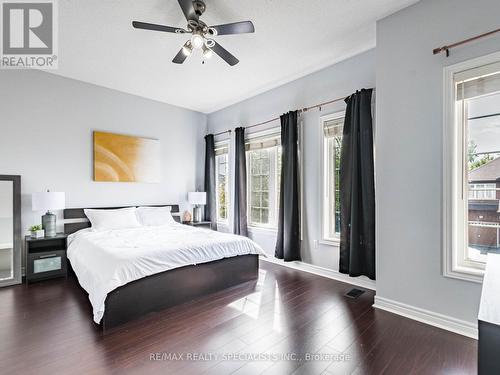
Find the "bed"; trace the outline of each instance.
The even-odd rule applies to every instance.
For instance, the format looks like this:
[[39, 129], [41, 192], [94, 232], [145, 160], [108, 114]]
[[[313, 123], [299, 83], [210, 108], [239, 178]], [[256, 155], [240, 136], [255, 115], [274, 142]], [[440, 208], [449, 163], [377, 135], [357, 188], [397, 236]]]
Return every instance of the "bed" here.
[[[68, 236], [68, 247], [67, 254], [72, 268], [81, 286], [89, 295], [89, 299], [92, 305], [94, 321], [106, 330], [143, 316], [238, 284], [257, 279], [258, 275], [258, 255], [265, 255], [261, 248], [248, 238], [180, 224], [179, 209], [177, 205], [153, 206], [156, 207], [169, 207], [176, 222], [158, 226], [144, 226], [132, 228], [97, 231], [91, 229], [84, 209], [64, 209], [65, 222], [65, 232]], [[112, 207], [103, 209], [111, 210], [125, 207]]]

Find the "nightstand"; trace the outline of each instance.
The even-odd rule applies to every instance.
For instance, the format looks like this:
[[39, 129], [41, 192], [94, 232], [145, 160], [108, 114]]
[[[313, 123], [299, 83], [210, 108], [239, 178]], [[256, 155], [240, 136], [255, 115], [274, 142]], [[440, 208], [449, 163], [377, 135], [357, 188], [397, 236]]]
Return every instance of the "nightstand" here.
[[33, 238], [30, 236], [25, 236], [26, 252], [26, 282], [29, 283], [35, 281], [67, 276], [67, 260], [66, 256], [67, 244], [67, 235], [62, 233], [55, 236], [55, 237]]
[[190, 221], [192, 222], [183, 222], [183, 224], [192, 226], [201, 228], [212, 229], [212, 226], [210, 221], [204, 221], [196, 222]]

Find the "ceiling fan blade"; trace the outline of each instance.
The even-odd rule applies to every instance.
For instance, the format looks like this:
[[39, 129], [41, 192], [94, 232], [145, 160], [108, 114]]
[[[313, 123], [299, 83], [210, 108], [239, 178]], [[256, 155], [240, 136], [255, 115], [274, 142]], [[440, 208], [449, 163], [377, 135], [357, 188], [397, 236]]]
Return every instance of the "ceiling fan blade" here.
[[221, 46], [221, 45], [214, 41], [214, 46], [210, 47], [212, 51], [216, 53], [218, 55], [231, 66], [238, 64], [239, 60], [229, 52]]
[[178, 0], [180, 6], [187, 20], [194, 20], [198, 21], [199, 18], [195, 11], [192, 0]]
[[216, 35], [225, 35], [236, 34], [251, 33], [255, 32], [254, 24], [250, 21], [242, 21], [238, 22], [213, 26], [210, 27], [210, 29], [214, 29], [216, 31]]
[[132, 22], [133, 27], [137, 29], [141, 29], [157, 31], [176, 33], [186, 33], [186, 31], [185, 30], [181, 28], [177, 28], [169, 26], [160, 25], [154, 24], [135, 21]]
[[184, 51], [184, 49], [189, 43], [189, 41], [188, 40], [177, 54], [172, 61], [173, 63], [180, 64], [184, 63], [188, 56]]

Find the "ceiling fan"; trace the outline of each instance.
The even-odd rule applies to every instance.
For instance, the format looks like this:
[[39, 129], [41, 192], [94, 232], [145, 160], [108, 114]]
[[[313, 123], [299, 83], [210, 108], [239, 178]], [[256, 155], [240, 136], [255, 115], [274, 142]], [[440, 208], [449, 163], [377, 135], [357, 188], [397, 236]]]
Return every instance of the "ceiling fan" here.
[[182, 64], [194, 49], [201, 49], [203, 54], [204, 58], [210, 58], [214, 52], [230, 65], [234, 66], [240, 61], [213, 39], [211, 37], [222, 35], [253, 33], [255, 29], [252, 21], [245, 21], [219, 25], [209, 26], [199, 19], [206, 10], [206, 6], [203, 0], [178, 0], [180, 6], [188, 22], [187, 29], [141, 22], [132, 21], [133, 28], [182, 34], [192, 34], [190, 39], [183, 46], [172, 61], [178, 64]]

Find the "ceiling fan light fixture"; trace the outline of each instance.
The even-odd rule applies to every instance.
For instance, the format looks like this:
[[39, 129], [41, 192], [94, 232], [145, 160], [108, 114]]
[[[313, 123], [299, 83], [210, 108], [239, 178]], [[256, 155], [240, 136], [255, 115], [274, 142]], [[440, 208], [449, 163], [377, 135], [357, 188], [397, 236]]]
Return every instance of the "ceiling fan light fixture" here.
[[205, 45], [204, 44], [205, 41], [203, 36], [199, 34], [193, 34], [191, 38], [191, 45], [195, 48], [201, 48]]
[[184, 55], [189, 56], [191, 55], [193, 48], [192, 43], [188, 41], [183, 47], [182, 50], [184, 54]]
[[193, 49], [199, 49], [204, 59], [208, 59], [214, 54], [231, 66], [238, 64], [239, 60], [233, 55], [214, 40], [211, 38], [220, 35], [231, 35], [253, 33], [255, 32], [255, 27], [251, 21], [241, 21], [211, 26], [200, 19], [206, 10], [206, 5], [204, 0], [177, 0], [187, 22], [187, 27], [185, 28], [136, 21], [132, 21], [132, 28], [178, 34], [191, 34], [190, 38], [184, 44], [171, 61], [176, 64], [183, 64], [189, 56], [193, 55]]
[[213, 55], [213, 51], [205, 45], [203, 47], [203, 57], [206, 59], [210, 59]]

